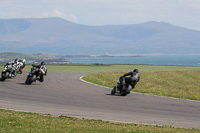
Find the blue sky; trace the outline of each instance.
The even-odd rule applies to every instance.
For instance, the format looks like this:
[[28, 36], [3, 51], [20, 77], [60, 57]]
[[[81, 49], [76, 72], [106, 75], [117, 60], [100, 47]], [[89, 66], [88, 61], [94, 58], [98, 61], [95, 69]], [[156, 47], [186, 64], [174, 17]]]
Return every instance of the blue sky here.
[[200, 0], [0, 0], [0, 19], [17, 18], [32, 18], [55, 17], [61, 17], [67, 20], [77, 23], [87, 25], [95, 26], [115, 24], [115, 25], [122, 24], [135, 24], [150, 21], [167, 22], [174, 25], [188, 28], [198, 30], [200, 31]]

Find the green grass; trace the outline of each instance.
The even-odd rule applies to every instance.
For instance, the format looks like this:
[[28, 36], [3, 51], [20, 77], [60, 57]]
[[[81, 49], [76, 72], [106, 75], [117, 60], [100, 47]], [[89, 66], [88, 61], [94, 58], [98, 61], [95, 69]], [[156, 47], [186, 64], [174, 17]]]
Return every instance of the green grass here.
[[30, 133], [30, 132], [35, 133], [52, 132], [50, 133], [162, 133], [196, 133], [200, 132], [200, 130], [196, 129], [191, 129], [175, 128], [167, 126], [150, 126], [134, 124], [118, 123], [97, 120], [81, 119], [72, 117], [62, 116], [45, 115], [33, 113], [18, 112], [0, 109], [0, 132], [3, 133], [21, 133], [25, 132]]
[[[68, 72], [85, 73], [90, 73], [107, 72], [127, 72], [131, 71], [136, 68], [140, 69], [139, 70], [139, 71], [146, 72], [165, 71], [199, 71], [200, 73], [200, 67], [196, 67], [178, 66], [158, 66], [140, 65], [86, 65], [74, 64], [62, 65], [58, 67], [57, 65], [47, 64], [48, 70], [48, 71], [53, 72]], [[29, 68], [28, 70], [30, 70]]]
[[[148, 72], [165, 71], [199, 71], [200, 73], [200, 67], [196, 67], [180, 66], [164, 66], [138, 65], [100, 65], [92, 64], [94, 65], [80, 64], [47, 64], [48, 72], [67, 72], [84, 73], [91, 73], [108, 72], [127, 72], [131, 71], [136, 68], [139, 69], [140, 72]], [[31, 64], [27, 64], [24, 70], [25, 71], [29, 72], [31, 68]], [[5, 65], [1, 63], [0, 66], [0, 72], [3, 68], [3, 65]]]
[[[138, 92], [151, 94], [163, 96], [167, 96], [171, 97], [187, 99], [196, 100], [200, 100], [200, 72], [198, 71], [171, 71], [167, 72], [140, 72], [140, 76], [141, 76], [140, 80], [133, 91]], [[84, 77], [83, 79], [90, 82], [101, 85], [109, 87], [111, 87], [115, 86], [118, 80], [118, 78], [124, 74], [124, 73], [121, 72], [117, 73], [110, 72], [112, 73], [101, 73], [91, 74]]]

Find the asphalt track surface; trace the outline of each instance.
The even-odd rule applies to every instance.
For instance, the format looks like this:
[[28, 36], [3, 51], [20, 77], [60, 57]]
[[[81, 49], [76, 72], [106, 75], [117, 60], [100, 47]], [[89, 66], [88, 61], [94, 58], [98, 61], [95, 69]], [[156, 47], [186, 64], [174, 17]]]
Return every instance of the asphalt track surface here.
[[149, 95], [136, 93], [132, 93], [126, 96], [110, 95], [110, 89], [101, 87], [86, 83], [80, 80], [80, 77], [86, 74], [76, 73], [48, 73], [43, 83], [36, 82], [31, 85], [25, 85], [24, 82], [26, 78], [27, 73], [23, 73], [25, 74], [19, 75], [14, 79], [10, 79], [0, 83], [0, 108], [20, 111], [42, 113], [42, 114], [65, 115], [74, 117], [95, 119], [99, 119], [108, 121], [112, 121], [132, 123], [142, 124], [163, 125], [168, 125], [176, 127], [193, 128], [200, 128], [200, 102], [198, 101], [171, 98]]

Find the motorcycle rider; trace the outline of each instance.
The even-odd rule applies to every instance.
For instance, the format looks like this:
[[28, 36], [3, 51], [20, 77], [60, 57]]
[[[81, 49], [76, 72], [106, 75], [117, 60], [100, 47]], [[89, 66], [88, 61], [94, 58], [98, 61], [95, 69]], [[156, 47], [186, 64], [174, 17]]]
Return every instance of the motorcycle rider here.
[[42, 82], [44, 81], [44, 75], [47, 75], [47, 69], [45, 65], [47, 65], [43, 62], [41, 62], [40, 65], [36, 65], [32, 64], [32, 66], [40, 69], [42, 73], [41, 73], [39, 81]]
[[13, 60], [15, 61], [11, 61], [5, 64], [7, 65], [4, 65], [4, 69], [5, 67], [10, 65], [13, 69], [12, 68], [10, 75], [9, 73], [9, 77], [15, 77], [16, 75], [16, 73], [18, 69], [18, 63], [19, 65], [18, 59]]
[[[134, 70], [128, 73], [125, 73], [122, 77], [121, 76], [117, 85], [117, 90], [120, 91], [121, 91], [121, 88], [125, 82], [130, 84], [134, 90], [135, 86], [140, 79], [140, 77], [138, 69], [134, 69]], [[126, 77], [126, 76], [130, 76], [131, 77]]]
[[25, 68], [25, 64], [26, 60], [22, 58], [22, 60], [21, 58], [18, 62], [19, 69], [18, 74], [22, 74], [22, 70]]
[[9, 64], [11, 64], [13, 68], [17, 71], [18, 74], [22, 74], [22, 71], [25, 66], [25, 64], [26, 60], [22, 58], [23, 59], [18, 60], [18, 58], [15, 59], [15, 60], [8, 63]]
[[[135, 82], [135, 85], [131, 87], [135, 88], [134, 87], [140, 79], [140, 77], [138, 69], [134, 69], [134, 70], [130, 72], [123, 75], [125, 78], [125, 81], [129, 83], [134, 82]], [[130, 77], [125, 77], [127, 76], [129, 76], [130, 74]]]

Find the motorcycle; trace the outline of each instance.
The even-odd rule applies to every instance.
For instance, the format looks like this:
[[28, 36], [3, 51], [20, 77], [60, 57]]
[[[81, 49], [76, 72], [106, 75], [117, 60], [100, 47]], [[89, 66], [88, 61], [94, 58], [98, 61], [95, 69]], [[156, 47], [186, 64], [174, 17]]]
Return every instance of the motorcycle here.
[[5, 81], [5, 79], [12, 78], [16, 77], [17, 73], [17, 67], [14, 67], [15, 64], [14, 63], [12, 64], [7, 63], [4, 67], [4, 68], [1, 74], [1, 81]]
[[132, 86], [136, 85], [135, 84], [135, 82], [127, 83], [124, 76], [121, 76], [119, 79], [118, 83], [117, 84], [111, 91], [111, 95], [114, 95], [116, 93], [122, 95], [120, 96], [125, 96], [130, 93], [130, 91], [134, 88]]
[[31, 70], [27, 76], [27, 78], [25, 82], [25, 84], [28, 84], [29, 85], [33, 83], [34, 82], [36, 82], [36, 80], [40, 80], [38, 81], [43, 82], [44, 80], [44, 75], [47, 75], [47, 70], [45, 65], [36, 65], [32, 64], [33, 68], [32, 66]]

